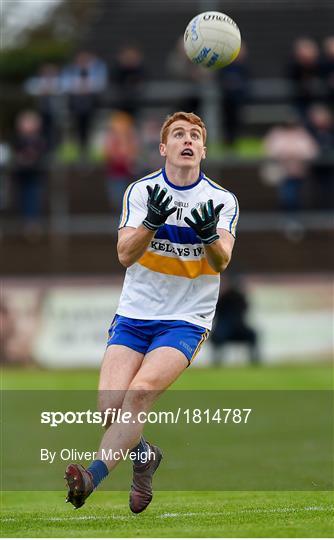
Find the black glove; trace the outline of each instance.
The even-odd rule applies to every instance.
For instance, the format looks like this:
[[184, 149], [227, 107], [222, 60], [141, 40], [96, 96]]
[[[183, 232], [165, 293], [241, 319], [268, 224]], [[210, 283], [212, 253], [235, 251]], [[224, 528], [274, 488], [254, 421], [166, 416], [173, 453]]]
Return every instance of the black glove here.
[[169, 216], [174, 213], [177, 209], [175, 206], [169, 209], [167, 208], [172, 200], [172, 196], [168, 196], [164, 201], [164, 198], [167, 192], [167, 188], [160, 189], [159, 184], [156, 184], [153, 190], [149, 185], [146, 186], [149, 196], [147, 204], [148, 210], [147, 216], [143, 222], [143, 225], [150, 230], [155, 231], [162, 225], [163, 225]]
[[217, 226], [219, 218], [219, 214], [221, 210], [224, 206], [224, 204], [219, 204], [214, 208], [212, 198], [206, 203], [201, 204], [201, 211], [202, 215], [201, 216], [195, 207], [190, 211], [195, 221], [191, 221], [189, 218], [185, 217], [184, 220], [189, 226], [193, 228], [204, 244], [208, 245], [220, 238], [217, 232]]

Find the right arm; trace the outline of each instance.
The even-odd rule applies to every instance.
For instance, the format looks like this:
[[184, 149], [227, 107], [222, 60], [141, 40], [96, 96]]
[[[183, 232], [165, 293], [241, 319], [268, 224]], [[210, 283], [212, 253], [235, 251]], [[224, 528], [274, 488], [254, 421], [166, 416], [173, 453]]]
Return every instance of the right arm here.
[[165, 197], [167, 190], [166, 188], [161, 189], [157, 183], [153, 190], [151, 186], [146, 186], [148, 194], [147, 207], [145, 210], [147, 213], [146, 217], [141, 208], [137, 214], [137, 220], [129, 223], [136, 225], [138, 222], [138, 227], [132, 227], [131, 225], [120, 227], [118, 239], [117, 250], [120, 263], [127, 268], [132, 265], [143, 256], [155, 234], [159, 227], [163, 225], [169, 216], [178, 209], [175, 207], [169, 208], [172, 198], [171, 196]]
[[137, 261], [145, 252], [154, 236], [155, 232], [148, 229], [143, 225], [141, 225], [137, 228], [129, 227], [125, 227], [119, 230], [117, 247], [118, 257], [121, 264], [125, 267], [129, 267]]

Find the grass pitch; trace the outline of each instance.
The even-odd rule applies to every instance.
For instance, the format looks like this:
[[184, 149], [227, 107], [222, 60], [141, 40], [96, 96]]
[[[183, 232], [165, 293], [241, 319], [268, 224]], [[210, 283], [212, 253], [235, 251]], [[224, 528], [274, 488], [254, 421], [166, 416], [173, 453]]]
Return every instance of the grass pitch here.
[[[245, 492], [227, 491], [203, 492], [156, 492], [152, 503], [143, 514], [134, 517], [128, 509], [128, 492], [95, 492], [84, 507], [76, 511], [73, 507], [64, 503], [65, 492], [6, 492], [2, 493], [2, 537], [332, 537], [334, 532], [334, 509], [332, 493], [323, 491], [301, 492]], [[332, 382], [332, 370], [330, 366], [293, 366], [257, 368], [243, 367], [224, 369], [189, 369], [173, 387], [178, 389], [288, 389], [304, 390], [309, 389], [330, 389]], [[94, 371], [62, 371], [50, 372], [37, 369], [7, 370], [2, 373], [2, 388], [13, 389], [96, 389], [98, 374]]]
[[4, 535], [10, 537], [257, 537], [331, 537], [333, 533], [333, 508], [329, 493], [282, 492], [278, 493], [256, 492], [173, 492], [155, 493], [154, 500], [146, 511], [139, 515], [131, 515], [127, 505], [128, 494], [123, 492], [96, 492], [82, 509], [76, 510], [64, 504], [64, 494], [49, 492], [38, 493], [34, 492], [10, 492], [5, 495], [3, 530]]

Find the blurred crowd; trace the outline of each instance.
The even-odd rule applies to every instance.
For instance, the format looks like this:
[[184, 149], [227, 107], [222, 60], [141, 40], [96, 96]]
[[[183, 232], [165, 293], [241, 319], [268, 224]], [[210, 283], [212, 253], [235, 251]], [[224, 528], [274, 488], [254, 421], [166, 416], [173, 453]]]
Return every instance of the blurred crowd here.
[[[136, 45], [127, 45], [120, 48], [111, 67], [104, 59], [89, 51], [81, 51], [66, 65], [45, 64], [24, 83], [23, 90], [35, 106], [18, 111], [10, 138], [3, 140], [0, 136], [0, 211], [10, 207], [9, 192], [22, 219], [22, 230], [27, 239], [35, 240], [45, 231], [43, 218], [50, 198], [50, 178], [53, 164], [67, 160], [59, 154], [68, 152], [69, 142], [76, 147], [75, 164], [85, 170], [97, 165], [104, 181], [104, 195], [111, 213], [117, 215], [120, 211], [124, 192], [129, 183], [162, 165], [158, 150], [161, 119], [151, 107], [143, 113], [142, 100], [145, 96], [145, 85], [149, 80], [146, 57]], [[276, 76], [285, 81], [289, 91], [286, 98], [290, 113], [280, 123], [273, 123], [258, 136], [262, 145], [259, 170], [262, 181], [277, 191], [277, 209], [291, 212], [305, 209], [304, 189], [307, 183], [312, 186], [312, 209], [333, 209], [334, 187], [334, 36], [329, 36], [320, 45], [308, 38], [296, 39], [284, 70]], [[213, 82], [219, 90], [218, 113], [222, 136], [221, 157], [234, 153], [236, 159], [239, 140], [248, 135], [245, 123], [245, 107], [254, 100], [248, 47], [244, 43], [238, 57], [231, 65], [215, 73], [211, 73], [190, 63], [185, 55], [182, 37], [177, 40], [162, 69], [166, 83], [176, 81], [187, 88], [172, 108], [203, 114], [206, 85]], [[261, 362], [260, 336], [250, 321], [248, 296], [241, 280], [225, 279], [219, 298], [211, 339], [214, 365], [220, 365], [226, 345], [238, 343], [246, 347], [250, 364], [255, 365]], [[0, 317], [4, 332], [4, 355], [8, 362], [27, 361], [28, 344], [34, 331], [25, 321], [26, 339], [18, 343], [15, 337], [13, 322], [8, 306], [3, 301], [0, 307]], [[98, 147], [98, 162], [94, 162], [94, 148]]]
[[[10, 181], [18, 208], [28, 233], [37, 229], [45, 206], [47, 181], [50, 162], [67, 139], [74, 141], [78, 149], [78, 161], [85, 166], [95, 136], [99, 131], [101, 160], [104, 164], [106, 193], [112, 212], [118, 213], [125, 188], [134, 178], [160, 166], [158, 151], [160, 120], [155, 115], [142, 115], [141, 99], [145, 92], [145, 83], [149, 80], [145, 57], [139, 47], [131, 44], [120, 48], [111, 66], [92, 52], [80, 51], [67, 66], [44, 65], [24, 83], [24, 91], [34, 99], [35, 109], [19, 111], [10, 141], [0, 141], [0, 170], [3, 179], [5, 168], [10, 164]], [[290, 85], [291, 117], [278, 125], [273, 125], [263, 138], [263, 149], [266, 162], [261, 171], [264, 182], [276, 186], [278, 207], [289, 211], [303, 209], [303, 181], [311, 175], [315, 186], [315, 195], [318, 207], [329, 208], [333, 205], [334, 93], [334, 35], [325, 39], [321, 47], [313, 40], [306, 38], [296, 39], [285, 72], [280, 74]], [[202, 113], [203, 88], [209, 79], [215, 80], [220, 96], [219, 110], [221, 115], [220, 123], [225, 148], [233, 148], [245, 132], [243, 110], [252, 98], [252, 77], [246, 45], [242, 46], [239, 56], [231, 65], [213, 74], [190, 63], [184, 52], [181, 37], [167, 59], [165, 74], [168, 80], [190, 82], [191, 91], [173, 108]], [[6, 194], [1, 181], [0, 192], [0, 209], [6, 208]], [[112, 107], [107, 99], [112, 89], [113, 101]]]
[[323, 43], [322, 52], [314, 40], [304, 38], [296, 40], [288, 66], [286, 76], [291, 85], [292, 91], [292, 101], [294, 112], [288, 121], [272, 128], [264, 139], [264, 148], [268, 163], [267, 172], [264, 176], [267, 181], [277, 184], [279, 206], [285, 210], [303, 210], [303, 192], [306, 179], [311, 176], [314, 188], [312, 195], [316, 207], [324, 209], [333, 207], [334, 169], [334, 124], [333, 120], [334, 102], [334, 35], [325, 39]]

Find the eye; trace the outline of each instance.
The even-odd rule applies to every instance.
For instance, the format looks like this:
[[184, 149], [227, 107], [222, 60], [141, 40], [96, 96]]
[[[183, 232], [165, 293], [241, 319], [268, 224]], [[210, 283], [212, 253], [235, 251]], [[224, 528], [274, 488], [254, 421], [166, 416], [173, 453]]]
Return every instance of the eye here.
[[175, 133], [175, 137], [180, 138], [183, 136], [183, 132], [182, 131], [178, 131], [176, 132]]
[[192, 138], [196, 140], [199, 140], [200, 136], [199, 133], [195, 132], [192, 133]]

